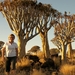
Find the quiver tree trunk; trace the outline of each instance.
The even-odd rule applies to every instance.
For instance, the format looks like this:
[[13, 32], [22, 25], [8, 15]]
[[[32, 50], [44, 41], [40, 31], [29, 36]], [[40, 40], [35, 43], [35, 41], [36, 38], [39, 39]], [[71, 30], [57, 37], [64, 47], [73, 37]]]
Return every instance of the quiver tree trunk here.
[[61, 58], [62, 61], [66, 61], [66, 44], [65, 46], [63, 42], [62, 45], [62, 52], [61, 55], [62, 53]]
[[49, 45], [48, 43], [47, 32], [42, 33], [44, 32], [40, 32], [40, 36], [42, 41], [42, 48], [44, 53], [44, 57], [47, 58], [51, 57], [50, 56]]
[[26, 40], [22, 40], [24, 39], [18, 37], [18, 56], [21, 58], [25, 56], [26, 54], [26, 48], [25, 50], [26, 47], [26, 43], [28, 43], [24, 41]]
[[72, 48], [71, 41], [69, 44], [68, 42], [67, 48], [68, 54], [68, 58], [71, 58], [71, 54]]

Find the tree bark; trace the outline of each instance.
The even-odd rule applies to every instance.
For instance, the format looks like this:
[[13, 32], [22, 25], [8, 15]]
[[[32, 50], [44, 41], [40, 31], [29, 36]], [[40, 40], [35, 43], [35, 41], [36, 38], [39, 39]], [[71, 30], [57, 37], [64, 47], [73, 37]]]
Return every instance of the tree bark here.
[[44, 57], [47, 58], [51, 57], [50, 56], [49, 45], [48, 43], [47, 32], [43, 32], [45, 33], [41, 32], [40, 34], [42, 42], [42, 48], [44, 53]]
[[26, 41], [18, 37], [18, 48], [19, 52], [18, 50], [19, 53], [18, 54], [20, 58], [24, 57], [26, 54], [26, 48], [25, 50], [26, 46], [26, 42], [23, 41]]
[[61, 60], [64, 61], [66, 60], [66, 45], [65, 47], [64, 43], [62, 43], [62, 53]]
[[71, 54], [72, 48], [71, 41], [69, 44], [68, 42], [67, 48], [68, 54], [68, 58], [71, 58]]

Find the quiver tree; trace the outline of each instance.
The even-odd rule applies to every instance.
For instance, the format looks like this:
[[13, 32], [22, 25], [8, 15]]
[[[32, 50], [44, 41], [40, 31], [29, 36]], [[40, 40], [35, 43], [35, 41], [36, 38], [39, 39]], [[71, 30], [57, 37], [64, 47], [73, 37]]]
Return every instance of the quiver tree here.
[[[49, 7], [47, 8], [43, 8], [44, 10], [42, 17], [40, 20], [40, 23], [42, 26], [43, 27], [40, 33], [41, 40], [42, 42], [42, 46], [44, 54], [45, 59], [46, 58], [49, 58], [50, 56], [49, 46], [48, 41], [48, 32], [51, 28], [56, 22], [56, 17], [59, 16], [60, 13], [49, 5], [45, 5], [47, 4], [43, 5]], [[41, 3], [40, 6], [43, 6]], [[39, 30], [39, 29], [38, 28], [38, 30]]]
[[75, 15], [67, 15], [66, 11], [65, 14], [63, 16], [59, 17], [57, 25], [54, 27], [55, 28], [55, 31], [54, 32], [55, 32], [55, 36], [62, 39], [61, 40], [63, 40], [63, 44], [65, 45], [63, 46], [64, 48], [63, 48], [65, 51], [62, 50], [63, 53], [62, 52], [64, 58], [63, 59], [65, 59], [65, 56], [67, 56], [65, 55], [66, 54], [66, 49], [64, 49], [65, 47], [64, 46], [66, 46], [68, 50], [68, 57], [70, 57], [71, 56], [71, 50], [72, 50], [71, 42], [73, 42], [75, 37]]
[[66, 60], [66, 41], [64, 39], [63, 40], [61, 36], [56, 36], [50, 41], [54, 42], [52, 43], [57, 46], [57, 47], [60, 51], [61, 56], [61, 60]]
[[[20, 57], [23, 57], [24, 56], [26, 52], [24, 51], [26, 51], [25, 48], [28, 41], [34, 37], [39, 34], [40, 31], [41, 28], [42, 30], [42, 25], [40, 23], [40, 19], [41, 19], [47, 14], [44, 14], [44, 9], [43, 8], [47, 9], [45, 8], [48, 8], [42, 4], [42, 6], [39, 5], [41, 4], [36, 2], [38, 1], [26, 0], [4, 0], [4, 2], [1, 2], [0, 5], [0, 10], [8, 22], [9, 26], [14, 33], [15, 33], [18, 38], [19, 52]], [[39, 31], [37, 31], [37, 27], [39, 30]]]
[[71, 43], [75, 41], [75, 15], [68, 15], [70, 16], [66, 15], [68, 17], [69, 21], [68, 22], [68, 26], [66, 27], [67, 29], [66, 33], [67, 45], [68, 57], [69, 58], [70, 58], [72, 53], [71, 54], [72, 48], [72, 47]]

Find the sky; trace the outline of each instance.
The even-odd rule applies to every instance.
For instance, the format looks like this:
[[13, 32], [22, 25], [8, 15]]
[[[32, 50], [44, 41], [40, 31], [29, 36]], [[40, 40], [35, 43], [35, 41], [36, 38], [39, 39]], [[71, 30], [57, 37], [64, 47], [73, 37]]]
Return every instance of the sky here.
[[[64, 13], [66, 11], [72, 13], [70, 14], [75, 14], [75, 0], [37, 0], [37, 1], [42, 3], [45, 4], [50, 4], [53, 8], [58, 10], [59, 12]], [[8, 41], [8, 35], [12, 33], [13, 33], [9, 27], [8, 23], [5, 18], [6, 17], [2, 17], [4, 16], [0, 13], [0, 41], [4, 41], [4, 42]], [[35, 37], [28, 42], [26, 46], [26, 51], [30, 50], [31, 48], [32, 47], [36, 45], [40, 46], [41, 50], [42, 49], [42, 45], [40, 36], [39, 35]], [[51, 28], [48, 33], [48, 38], [50, 49], [52, 48], [56, 48], [56, 47], [51, 41], [51, 40], [54, 36], [54, 31], [53, 33], [54, 29], [52, 28]], [[75, 45], [74, 47], [75, 43], [72, 43], [72, 46], [75, 50]], [[15, 42], [19, 42], [18, 41], [16, 36]], [[1, 1], [3, 0], [0, 0]]]

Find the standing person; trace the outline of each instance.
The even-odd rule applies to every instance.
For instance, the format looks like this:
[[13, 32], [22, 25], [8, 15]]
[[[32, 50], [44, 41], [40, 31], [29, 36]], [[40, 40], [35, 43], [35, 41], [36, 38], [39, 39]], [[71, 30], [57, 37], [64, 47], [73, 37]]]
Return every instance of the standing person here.
[[11, 73], [13, 73], [13, 75], [15, 74], [16, 64], [17, 59], [18, 55], [18, 47], [16, 43], [14, 42], [15, 36], [14, 34], [10, 34], [8, 37], [8, 42], [5, 43], [2, 49], [2, 57], [3, 63], [5, 61], [6, 75], [9, 75], [10, 71], [11, 68]]

